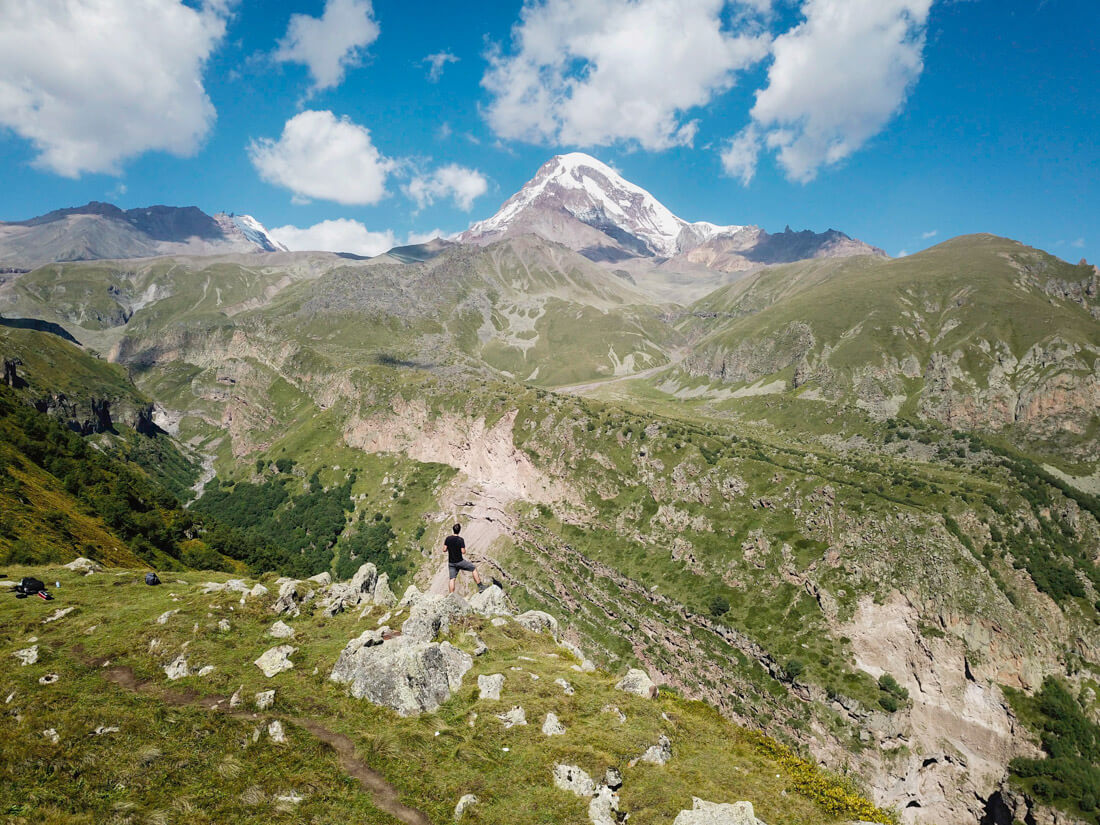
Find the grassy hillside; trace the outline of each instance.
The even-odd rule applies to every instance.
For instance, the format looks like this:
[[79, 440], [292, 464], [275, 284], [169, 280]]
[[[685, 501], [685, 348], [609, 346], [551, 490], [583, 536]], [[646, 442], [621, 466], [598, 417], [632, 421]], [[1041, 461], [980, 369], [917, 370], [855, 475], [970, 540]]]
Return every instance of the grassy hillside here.
[[[133, 571], [118, 570], [82, 577], [64, 570], [31, 568], [19, 571], [62, 583], [54, 602], [0, 600], [0, 638], [6, 652], [37, 644], [37, 662], [24, 667], [10, 654], [0, 660], [10, 710], [0, 720], [6, 745], [0, 757], [0, 807], [14, 823], [41, 821], [100, 822], [122, 815], [155, 821], [184, 816], [195, 822], [345, 821], [390, 823], [379, 799], [353, 778], [372, 768], [401, 802], [435, 822], [448, 822], [461, 795], [474, 792], [479, 800], [462, 821], [485, 823], [588, 823], [588, 801], [553, 786], [552, 771], [556, 763], [577, 764], [598, 780], [610, 766], [622, 770], [621, 810], [641, 822], [669, 822], [696, 797], [723, 802], [749, 800], [768, 825], [805, 825], [853, 820], [890, 821], [890, 815], [868, 804], [851, 783], [827, 774], [762, 736], [732, 725], [706, 706], [665, 691], [651, 701], [615, 689], [616, 674], [576, 672], [574, 658], [545, 634], [534, 634], [509, 620], [498, 626], [476, 615], [453, 625], [449, 639], [472, 652], [474, 632], [488, 645], [453, 697], [434, 712], [410, 718], [348, 696], [345, 688], [327, 677], [346, 642], [382, 622], [399, 627], [407, 612], [375, 607], [323, 619], [319, 613], [288, 620], [295, 630], [293, 669], [267, 679], [251, 662], [278, 642], [267, 636], [274, 594], [241, 600], [237, 592], [203, 594], [199, 574], [172, 576], [160, 588], [148, 588]], [[671, 740], [672, 757], [665, 766], [633, 761], [663, 735]], [[500, 700], [478, 699], [477, 676], [496, 673], [506, 676]], [[210, 669], [169, 683], [162, 668], [184, 650], [191, 670]], [[506, 729], [494, 715], [522, 705], [528, 725]], [[566, 734], [548, 738], [539, 729], [550, 710], [565, 724]], [[253, 695], [274, 689], [273, 706], [257, 712]], [[273, 721], [283, 725], [286, 743], [275, 742], [268, 730]], [[58, 607], [72, 610], [61, 619], [43, 623]], [[238, 709], [228, 705], [233, 692], [245, 699]], [[557, 681], [566, 680], [573, 691], [567, 695]], [[338, 743], [340, 756], [322, 741]]]

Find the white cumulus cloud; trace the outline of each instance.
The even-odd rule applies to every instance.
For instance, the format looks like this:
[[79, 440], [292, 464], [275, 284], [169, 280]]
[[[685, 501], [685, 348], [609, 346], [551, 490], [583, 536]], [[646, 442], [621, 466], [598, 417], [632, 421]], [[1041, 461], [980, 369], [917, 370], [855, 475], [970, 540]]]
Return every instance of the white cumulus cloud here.
[[312, 77], [314, 89], [318, 90], [336, 86], [341, 82], [348, 68], [356, 66], [361, 62], [364, 50], [378, 38], [380, 29], [374, 18], [371, 0], [327, 0], [321, 17], [316, 18], [303, 14], [292, 14], [287, 31], [274, 54], [275, 59], [281, 62], [291, 62], [306, 65]]
[[469, 212], [475, 199], [486, 193], [489, 181], [479, 171], [455, 164], [450, 164], [439, 168], [429, 175], [415, 175], [405, 187], [406, 193], [421, 209], [437, 200], [451, 198], [456, 206]]
[[749, 153], [773, 150], [789, 179], [805, 183], [813, 179], [821, 168], [847, 158], [878, 133], [901, 108], [922, 71], [926, 24], [932, 0], [806, 0], [801, 8], [806, 20], [774, 41], [767, 85], [758, 92], [751, 114], [752, 121], [724, 150], [723, 160], [727, 173], [749, 180], [756, 162], [745, 159]]
[[[722, 14], [735, 5], [723, 0], [526, 0], [512, 35], [511, 51], [493, 50], [482, 84], [493, 98], [485, 111], [490, 125], [499, 137], [529, 141], [590, 146], [633, 140], [648, 150], [692, 144], [698, 123], [688, 117], [691, 110], [705, 105], [734, 84], [736, 72], [764, 58], [768, 50], [768, 37], [748, 29], [740, 34], [726, 29]], [[750, 6], [759, 9], [767, 5], [756, 0]], [[752, 8], [739, 3], [735, 7], [743, 12]]]
[[921, 239], [927, 240], [932, 238], [938, 235], [938, 230], [934, 229], [932, 230], [926, 231], [921, 234]]
[[352, 219], [341, 218], [332, 220], [326, 220], [309, 227], [301, 228], [291, 225], [282, 226], [268, 230], [271, 237], [293, 251], [320, 251], [345, 252], [367, 256], [374, 256], [385, 252], [398, 244], [392, 229], [376, 232], [369, 231], [363, 223]]
[[368, 129], [346, 118], [337, 118], [332, 112], [307, 110], [288, 120], [279, 139], [262, 138], [251, 142], [248, 151], [251, 161], [264, 180], [291, 190], [296, 197], [324, 199], [348, 205], [366, 205], [376, 203], [386, 195], [386, 178], [396, 165], [394, 161], [383, 156], [373, 144]]
[[459, 58], [455, 55], [446, 51], [431, 54], [424, 58], [422, 62], [428, 64], [429, 68], [429, 73], [428, 77], [431, 82], [436, 83], [441, 77], [445, 66], [449, 63], [459, 62]]
[[201, 83], [205, 63], [225, 34], [226, 4], [210, 1], [197, 9], [176, 0], [0, 0], [0, 125], [31, 142], [37, 153], [35, 165], [71, 178], [86, 172], [119, 173], [121, 161], [154, 149], [186, 157], [196, 151], [215, 120], [215, 110]]

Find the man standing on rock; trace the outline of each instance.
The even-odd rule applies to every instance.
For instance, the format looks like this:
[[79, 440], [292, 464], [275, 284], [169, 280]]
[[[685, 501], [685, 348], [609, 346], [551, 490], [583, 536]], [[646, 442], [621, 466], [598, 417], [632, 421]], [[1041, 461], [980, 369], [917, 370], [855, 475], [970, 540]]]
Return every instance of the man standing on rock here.
[[462, 570], [472, 572], [474, 580], [477, 585], [478, 592], [485, 590], [487, 586], [482, 582], [474, 564], [464, 558], [466, 544], [464, 540], [459, 534], [462, 526], [456, 522], [453, 526], [453, 535], [447, 536], [444, 542], [445, 547], [448, 553], [448, 562], [449, 574], [448, 589], [450, 593], [455, 593], [457, 574]]

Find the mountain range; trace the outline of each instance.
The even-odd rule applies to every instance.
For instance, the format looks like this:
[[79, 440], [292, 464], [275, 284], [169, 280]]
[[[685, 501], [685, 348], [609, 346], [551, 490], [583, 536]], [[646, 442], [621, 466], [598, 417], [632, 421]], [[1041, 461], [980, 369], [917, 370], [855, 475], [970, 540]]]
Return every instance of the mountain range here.
[[[437, 593], [447, 582], [437, 549], [456, 516], [483, 572], [497, 577], [518, 609], [544, 610], [561, 620], [563, 637], [610, 672], [639, 665], [666, 690], [707, 702], [725, 717], [788, 744], [806, 759], [848, 776], [907, 825], [1097, 822], [1091, 801], [1100, 781], [1084, 738], [1098, 719], [1100, 684], [1100, 271], [994, 235], [966, 235], [898, 260], [839, 233], [765, 232], [753, 226], [687, 223], [605, 165], [579, 154], [553, 158], [497, 213], [454, 240], [402, 247], [370, 259], [332, 252], [277, 252], [219, 248], [233, 233], [197, 210], [123, 212], [105, 206], [7, 226], [40, 240], [77, 222], [144, 239], [139, 258], [61, 262], [0, 276], [0, 353], [5, 363], [3, 473], [0, 478], [0, 562], [65, 562], [76, 552], [110, 565], [259, 575], [270, 589], [311, 576], [349, 578], [368, 560], [395, 585]], [[416, 774], [409, 759], [506, 759], [497, 749], [464, 739], [473, 695], [464, 689], [403, 733], [401, 746], [370, 745], [375, 764], [403, 780]], [[838, 813], [803, 805], [816, 779], [742, 791], [769, 795], [768, 822], [837, 822]], [[350, 612], [327, 626], [319, 599], [292, 603], [325, 639], [307, 653], [330, 669], [357, 620]], [[193, 646], [228, 674], [182, 683], [199, 696], [225, 688], [239, 667], [208, 638]], [[407, 803], [449, 814], [460, 788], [403, 784]], [[128, 665], [153, 680], [169, 662], [145, 637]], [[353, 719], [355, 702], [328, 682], [299, 686]], [[578, 761], [601, 771], [619, 757], [562, 739]], [[233, 617], [259, 639], [267, 611], [248, 604]], [[655, 800], [623, 794], [623, 812], [655, 810]], [[590, 821], [547, 791], [563, 822]], [[48, 416], [85, 440], [68, 441], [33, 416]], [[545, 683], [532, 681], [531, 707], [550, 707]], [[189, 620], [156, 636], [183, 645]], [[724, 781], [759, 772], [750, 761], [731, 766]], [[485, 806], [484, 822], [523, 820]], [[518, 636], [527, 657], [553, 652]], [[186, 595], [197, 622], [212, 606]], [[502, 645], [513, 631], [475, 627]], [[603, 704], [581, 714], [593, 732]], [[143, 612], [177, 609], [146, 598]], [[156, 255], [157, 243], [191, 250]], [[635, 787], [662, 788], [659, 773]]]

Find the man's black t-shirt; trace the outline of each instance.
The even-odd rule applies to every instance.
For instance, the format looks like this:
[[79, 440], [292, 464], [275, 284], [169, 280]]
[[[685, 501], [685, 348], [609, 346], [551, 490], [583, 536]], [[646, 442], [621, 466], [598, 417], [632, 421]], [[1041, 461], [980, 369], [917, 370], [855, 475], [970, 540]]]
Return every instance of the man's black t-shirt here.
[[448, 551], [448, 564], [457, 564], [464, 560], [462, 551], [465, 547], [464, 539], [460, 536], [456, 535], [451, 535], [446, 537], [444, 544]]

